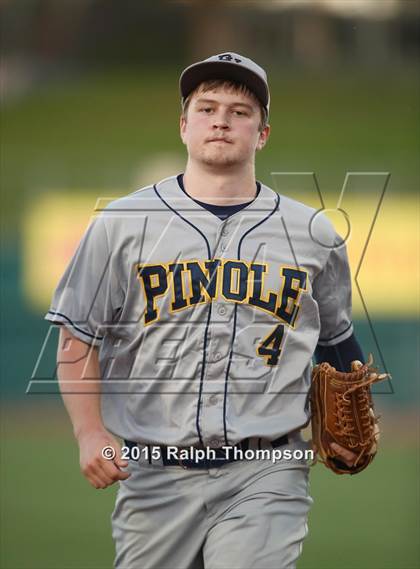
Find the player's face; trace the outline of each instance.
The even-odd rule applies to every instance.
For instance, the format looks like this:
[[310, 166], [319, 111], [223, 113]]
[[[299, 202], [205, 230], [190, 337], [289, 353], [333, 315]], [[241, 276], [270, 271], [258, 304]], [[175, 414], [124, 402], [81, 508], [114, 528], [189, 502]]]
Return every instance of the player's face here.
[[223, 168], [253, 163], [255, 159], [255, 152], [264, 146], [269, 134], [269, 125], [263, 131], [259, 130], [261, 117], [258, 103], [251, 97], [242, 93], [229, 92], [221, 87], [211, 91], [205, 92], [198, 91], [191, 99], [186, 118], [181, 116], [180, 129], [182, 141], [187, 147], [189, 158], [204, 165]]

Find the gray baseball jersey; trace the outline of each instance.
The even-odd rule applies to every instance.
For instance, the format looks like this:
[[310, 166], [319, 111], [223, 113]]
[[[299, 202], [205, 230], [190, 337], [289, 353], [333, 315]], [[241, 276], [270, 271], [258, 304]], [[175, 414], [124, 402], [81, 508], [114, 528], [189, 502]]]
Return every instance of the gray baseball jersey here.
[[275, 192], [263, 184], [254, 202], [223, 221], [202, 207], [181, 190], [174, 176], [115, 201], [99, 213], [88, 229], [58, 286], [46, 318], [52, 322], [63, 324], [79, 339], [98, 347], [102, 380], [102, 414], [105, 427], [122, 438], [145, 443], [186, 446], [202, 444], [214, 447], [234, 444], [248, 437], [261, 437], [271, 440], [304, 426], [309, 418], [307, 402], [312, 356], [317, 344], [333, 345], [346, 339], [353, 333], [351, 318], [351, 282], [345, 246], [327, 218], [313, 209]]

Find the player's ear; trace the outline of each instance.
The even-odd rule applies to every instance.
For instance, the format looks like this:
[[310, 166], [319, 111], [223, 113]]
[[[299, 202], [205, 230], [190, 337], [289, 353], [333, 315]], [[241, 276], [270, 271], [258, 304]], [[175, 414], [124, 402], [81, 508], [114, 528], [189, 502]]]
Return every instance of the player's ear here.
[[259, 137], [256, 148], [257, 150], [261, 150], [265, 145], [269, 137], [270, 133], [270, 125], [266, 125], [262, 131], [260, 132]]
[[180, 135], [181, 139], [184, 144], [186, 143], [185, 137], [186, 125], [186, 118], [184, 114], [181, 114], [180, 119]]

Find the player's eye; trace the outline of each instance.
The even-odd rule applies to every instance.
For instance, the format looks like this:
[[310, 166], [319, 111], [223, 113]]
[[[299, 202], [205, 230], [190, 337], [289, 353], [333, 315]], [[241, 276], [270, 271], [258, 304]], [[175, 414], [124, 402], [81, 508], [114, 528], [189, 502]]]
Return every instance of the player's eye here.
[[211, 113], [213, 109], [210, 107], [203, 107], [199, 109], [200, 112], [204, 112], [205, 114], [209, 114]]
[[245, 111], [236, 109], [233, 111], [236, 116], [240, 116], [240, 117], [244, 116], [248, 116], [248, 113]]

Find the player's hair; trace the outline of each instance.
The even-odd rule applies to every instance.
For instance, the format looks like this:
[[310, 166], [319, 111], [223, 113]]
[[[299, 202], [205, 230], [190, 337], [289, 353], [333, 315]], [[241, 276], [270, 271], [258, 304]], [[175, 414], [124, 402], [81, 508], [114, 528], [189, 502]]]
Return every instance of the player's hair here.
[[198, 93], [205, 93], [220, 87], [231, 92], [244, 94], [252, 98], [258, 104], [260, 111], [260, 119], [259, 130], [260, 132], [267, 126], [268, 120], [267, 112], [254, 93], [244, 84], [232, 80], [214, 79], [201, 82], [185, 99], [182, 104], [182, 116], [186, 118], [190, 102], [193, 96]]

